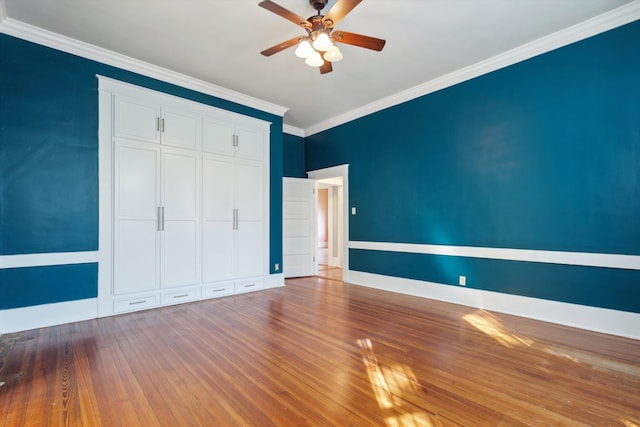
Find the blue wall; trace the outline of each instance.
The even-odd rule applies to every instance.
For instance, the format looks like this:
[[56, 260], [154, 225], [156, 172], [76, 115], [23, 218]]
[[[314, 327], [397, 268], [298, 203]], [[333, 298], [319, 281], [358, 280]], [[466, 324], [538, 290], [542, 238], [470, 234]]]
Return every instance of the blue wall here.
[[305, 170], [304, 138], [284, 133], [283, 138], [283, 147], [284, 151], [283, 162], [283, 177], [303, 178], [307, 177]]
[[[105, 76], [209, 105], [272, 122], [271, 149], [270, 264], [282, 263], [282, 245], [281, 206], [283, 151], [282, 118], [274, 115], [96, 62], [0, 34], [0, 255], [61, 252], [94, 251], [98, 249], [98, 94], [96, 73]], [[9, 308], [79, 299], [97, 296], [97, 279], [93, 267], [83, 269], [57, 285], [64, 288], [57, 292], [50, 292], [51, 278], [59, 278], [52, 271], [66, 272], [68, 265], [49, 268], [29, 268], [30, 272], [19, 272], [0, 269], [0, 294], [4, 301], [15, 301], [0, 308]]]
[[[350, 216], [350, 240], [640, 255], [640, 56], [638, 52], [640, 21], [362, 118], [306, 138], [306, 170], [311, 170], [348, 163], [350, 204], [358, 208], [358, 216]], [[458, 275], [467, 275], [470, 287], [640, 313], [640, 271], [486, 260], [353, 250], [349, 251], [352, 270], [432, 281], [452, 285], [457, 284]]]

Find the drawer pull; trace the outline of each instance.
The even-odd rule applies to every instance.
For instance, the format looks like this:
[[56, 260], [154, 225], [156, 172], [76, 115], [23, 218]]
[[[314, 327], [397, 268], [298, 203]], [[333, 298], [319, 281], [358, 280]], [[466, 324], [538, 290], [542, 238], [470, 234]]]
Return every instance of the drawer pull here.
[[147, 300], [142, 300], [138, 301], [135, 301], [129, 302], [129, 305], [132, 305], [143, 304], [147, 302]]
[[226, 288], [221, 288], [219, 289], [213, 289], [209, 291], [211, 292], [221, 292], [226, 290]]
[[247, 284], [243, 286], [246, 288], [257, 286], [254, 284]]
[[179, 295], [174, 295], [173, 297], [174, 299], [179, 298], [187, 297], [190, 295], [188, 294], [183, 294]]

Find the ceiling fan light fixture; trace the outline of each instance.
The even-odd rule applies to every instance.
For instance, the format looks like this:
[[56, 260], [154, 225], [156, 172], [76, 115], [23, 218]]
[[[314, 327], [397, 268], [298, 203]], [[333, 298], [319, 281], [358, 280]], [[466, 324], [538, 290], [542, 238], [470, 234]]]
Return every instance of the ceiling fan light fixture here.
[[324, 53], [323, 58], [328, 61], [331, 62], [337, 62], [343, 59], [343, 55], [337, 46], [334, 45], [331, 47]]
[[299, 57], [305, 59], [312, 55], [314, 51], [311, 45], [308, 40], [304, 39], [299, 44], [295, 52], [295, 55]]
[[318, 67], [323, 66], [324, 62], [318, 51], [314, 51], [310, 56], [306, 58], [305, 63], [310, 66], [313, 67]]
[[315, 39], [312, 44], [314, 49], [324, 52], [331, 48], [333, 45], [327, 33], [323, 32], [320, 32]]

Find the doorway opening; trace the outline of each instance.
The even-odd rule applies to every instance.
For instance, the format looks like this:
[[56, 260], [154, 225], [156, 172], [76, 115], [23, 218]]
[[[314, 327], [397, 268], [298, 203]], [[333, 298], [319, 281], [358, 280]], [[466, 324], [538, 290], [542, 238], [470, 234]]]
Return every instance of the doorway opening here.
[[329, 279], [342, 280], [342, 270], [343, 260], [342, 251], [343, 231], [342, 222], [343, 200], [343, 180], [342, 176], [318, 180], [316, 184], [317, 207], [316, 211], [317, 233], [317, 246], [316, 250], [317, 258], [317, 276]]
[[347, 281], [349, 268], [348, 255], [348, 164], [308, 172], [308, 177], [316, 181], [316, 221], [317, 225], [316, 264], [316, 275], [327, 279]]

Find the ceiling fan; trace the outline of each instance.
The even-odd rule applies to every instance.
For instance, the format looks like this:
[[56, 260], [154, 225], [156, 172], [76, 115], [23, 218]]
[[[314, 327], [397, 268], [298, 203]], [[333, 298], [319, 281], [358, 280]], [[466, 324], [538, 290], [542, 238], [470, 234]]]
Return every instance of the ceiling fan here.
[[332, 71], [332, 62], [336, 62], [342, 59], [342, 54], [334, 42], [343, 43], [378, 51], [382, 50], [386, 42], [385, 40], [348, 32], [334, 30], [334, 26], [363, 0], [338, 0], [325, 16], [320, 13], [329, 0], [309, 0], [312, 7], [316, 10], [318, 14], [306, 19], [269, 0], [260, 1], [259, 6], [268, 10], [290, 21], [306, 30], [306, 35], [293, 38], [278, 44], [261, 52], [261, 54], [268, 57], [285, 49], [298, 44], [296, 55], [305, 59], [306, 64], [315, 67], [319, 67], [321, 75]]

